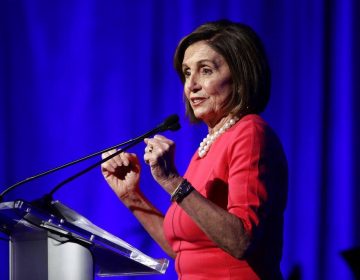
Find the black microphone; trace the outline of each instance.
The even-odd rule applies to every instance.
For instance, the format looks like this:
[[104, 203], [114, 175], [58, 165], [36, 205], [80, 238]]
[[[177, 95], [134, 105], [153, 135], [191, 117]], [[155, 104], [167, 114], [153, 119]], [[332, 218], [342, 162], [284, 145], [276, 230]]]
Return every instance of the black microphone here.
[[168, 130], [175, 131], [180, 129], [179, 119], [178, 115], [174, 114], [166, 118], [162, 123], [146, 133], [140, 136], [135, 138], [111, 147], [89, 155], [84, 157], [60, 166], [47, 171], [43, 172], [31, 177], [27, 178], [12, 185], [3, 191], [0, 195], [0, 203], [3, 199], [7, 193], [24, 184], [52, 173], [81, 162], [93, 157], [114, 149], [117, 149], [123, 146], [125, 146], [124, 148], [120, 149], [113, 154], [97, 162], [85, 169], [79, 172], [65, 180], [52, 189], [52, 191], [43, 198], [47, 202], [52, 201], [52, 196], [60, 187], [82, 175], [86, 173], [97, 166], [134, 146], [145, 139], [154, 135], [160, 132], [164, 132]]
[[162, 129], [158, 132], [160, 132], [168, 130], [175, 131], [179, 129], [180, 129], [179, 119], [178, 115], [174, 114], [165, 119], [163, 123], [158, 126], [159, 129]]

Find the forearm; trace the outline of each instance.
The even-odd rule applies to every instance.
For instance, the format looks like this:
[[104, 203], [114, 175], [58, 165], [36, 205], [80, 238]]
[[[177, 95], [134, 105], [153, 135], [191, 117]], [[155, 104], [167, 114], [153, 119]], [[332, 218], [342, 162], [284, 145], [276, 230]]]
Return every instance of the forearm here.
[[193, 191], [185, 198], [179, 204], [209, 238], [225, 251], [234, 257], [239, 259], [243, 257], [250, 244], [250, 238], [245, 230], [242, 222], [239, 218], [216, 205], [196, 191]]
[[162, 213], [156, 209], [146, 197], [140, 192], [132, 192], [121, 198], [121, 200], [124, 204], [134, 215], [149, 234], [159, 245], [170, 257], [175, 258], [176, 254], [172, 249], [165, 237], [163, 229], [163, 225], [164, 217]]

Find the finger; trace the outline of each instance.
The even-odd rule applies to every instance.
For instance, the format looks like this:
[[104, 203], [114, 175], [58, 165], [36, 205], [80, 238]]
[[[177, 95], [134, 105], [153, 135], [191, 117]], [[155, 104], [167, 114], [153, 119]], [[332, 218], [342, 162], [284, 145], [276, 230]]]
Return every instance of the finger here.
[[140, 165], [137, 155], [134, 153], [130, 153], [126, 155], [128, 155], [128, 157], [130, 164], [131, 165], [138, 171], [140, 171], [141, 168]]
[[143, 157], [145, 163], [148, 165], [150, 164], [150, 158], [148, 157], [150, 157], [149, 153], [145, 153]]
[[161, 141], [167, 142], [171, 142], [173, 141], [169, 139], [162, 135], [157, 134], [157, 135], [154, 136], [154, 139]]
[[121, 160], [122, 165], [127, 166], [129, 166], [130, 163], [128, 155], [129, 154], [123, 153], [122, 152], [119, 156], [119, 157]]
[[144, 150], [145, 153], [151, 153], [153, 151], [153, 147], [149, 145], [147, 145]]
[[147, 143], [147, 147], [145, 149], [144, 160], [148, 165], [153, 166], [158, 162], [159, 158], [163, 157], [166, 153], [170, 150], [174, 143], [170, 140], [160, 135], [157, 135], [157, 137], [151, 138], [147, 138], [145, 142]]
[[[110, 161], [106, 161], [101, 164], [101, 166], [103, 171], [107, 171], [110, 172], [114, 169], [113, 168], [109, 162]], [[102, 152], [101, 156], [103, 160], [110, 156], [111, 155], [111, 151], [108, 151], [103, 153]]]
[[134, 162], [134, 163], [138, 162], [138, 159], [136, 154], [134, 153], [129, 153], [128, 155], [130, 162]]
[[155, 139], [153, 140], [154, 144], [154, 148], [153, 151], [156, 150], [156, 154], [160, 157], [164, 156], [164, 154], [165, 154], [169, 151], [171, 146], [172, 146], [172, 142], [168, 140], [166, 141], [161, 140], [163, 139]]
[[113, 164], [108, 163], [110, 162], [109, 161], [105, 162], [101, 164], [101, 168], [102, 172], [113, 173], [115, 169], [114, 168], [112, 165]]
[[[123, 164], [121, 157], [118, 155], [117, 155], [110, 158], [103, 163], [104, 168], [107, 168], [109, 172], [114, 172], [118, 166], [122, 166]], [[119, 152], [115, 149], [114, 149], [112, 150], [111, 150], [102, 154], [103, 159], [105, 159], [109, 157], [110, 156], [114, 155], [114, 153]]]
[[173, 145], [174, 143], [174, 141], [169, 139], [162, 135], [155, 135], [153, 139], [155, 139], [153, 140], [158, 142], [156, 143], [166, 143], [168, 145]]
[[107, 151], [101, 154], [102, 158], [103, 159], [104, 159], [112, 154], [116, 152], [116, 151], [114, 148], [113, 150]]
[[150, 166], [154, 166], [152, 165], [156, 164], [158, 156], [153, 152], [149, 153], [145, 153], [143, 158], [144, 158], [145, 163]]
[[156, 150], [160, 150], [162, 146], [162, 145], [161, 141], [158, 140], [154, 138], [152, 138], [147, 141], [147, 152], [152, 153]]
[[115, 156], [111, 159], [110, 158], [110, 163], [114, 165], [115, 168], [119, 166], [121, 166], [125, 163], [123, 163], [122, 155], [124, 154], [122, 151], [121, 153]]
[[145, 153], [152, 153], [154, 149], [154, 145], [156, 145], [156, 144], [153, 139], [147, 138], [145, 138], [144, 141], [146, 144], [145, 151], [144, 149]]

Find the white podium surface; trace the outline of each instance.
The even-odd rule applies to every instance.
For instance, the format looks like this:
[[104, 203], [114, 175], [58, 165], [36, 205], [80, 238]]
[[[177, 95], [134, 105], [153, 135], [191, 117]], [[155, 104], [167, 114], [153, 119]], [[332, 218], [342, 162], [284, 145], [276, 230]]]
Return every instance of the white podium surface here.
[[87, 219], [58, 201], [52, 201], [49, 209], [35, 206], [22, 200], [0, 203], [0, 230], [10, 236], [9, 249], [10, 280], [40, 280], [44, 279], [55, 280], [88, 280], [93, 279], [94, 275], [105, 276], [151, 274], [164, 274], [170, 262], [166, 259], [155, 259], [146, 255], [126, 242], [94, 225]]

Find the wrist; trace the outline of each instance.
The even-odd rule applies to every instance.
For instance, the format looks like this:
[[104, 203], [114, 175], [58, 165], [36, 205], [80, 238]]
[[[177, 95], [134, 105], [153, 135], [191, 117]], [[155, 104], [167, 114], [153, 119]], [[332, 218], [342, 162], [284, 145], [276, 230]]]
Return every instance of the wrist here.
[[186, 197], [194, 190], [194, 187], [185, 179], [183, 179], [175, 190], [172, 192], [171, 197], [171, 201], [179, 203]]
[[134, 191], [129, 191], [124, 194], [120, 196], [119, 197], [120, 201], [128, 208], [134, 205], [134, 204], [138, 204], [142, 199], [143, 195], [140, 190], [135, 190], [137, 191], [132, 190]]
[[184, 178], [177, 174], [178, 175], [170, 176], [168, 177], [166, 181], [161, 184], [166, 191], [171, 195], [184, 179]]

